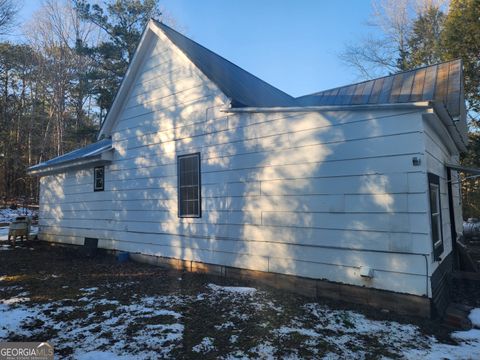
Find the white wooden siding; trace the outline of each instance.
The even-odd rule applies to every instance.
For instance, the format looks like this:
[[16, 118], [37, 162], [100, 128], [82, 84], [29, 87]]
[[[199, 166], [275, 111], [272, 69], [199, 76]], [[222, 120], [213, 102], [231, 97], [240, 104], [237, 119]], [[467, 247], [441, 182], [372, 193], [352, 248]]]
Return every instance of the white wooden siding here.
[[[421, 295], [429, 294], [426, 257], [431, 253], [429, 229], [425, 160], [420, 168], [412, 166], [412, 156], [425, 157], [425, 134], [420, 111], [385, 110], [287, 113], [268, 113], [234, 114], [222, 112], [228, 105], [228, 99], [191, 64], [183, 54], [162, 38], [152, 46], [113, 130], [114, 161], [105, 170], [105, 192], [93, 192], [93, 170], [73, 171], [43, 178], [41, 189], [41, 236], [48, 240], [82, 244], [84, 237], [97, 237], [103, 247], [245, 268], [304, 276]], [[202, 188], [202, 217], [198, 219], [181, 219], [177, 217], [177, 193], [176, 156], [195, 152], [201, 152]], [[369, 266], [376, 270], [374, 278], [367, 280], [359, 276], [359, 266]]]
[[[458, 163], [458, 153], [451, 153], [445, 145], [441, 138], [431, 126], [429, 121], [425, 121], [425, 143], [426, 149], [425, 154], [427, 162], [427, 171], [439, 176], [442, 226], [442, 231], [444, 251], [440, 258], [444, 259], [452, 250], [451, 227], [448, 196], [447, 170], [444, 164], [451, 163]], [[457, 231], [460, 232], [462, 223], [461, 214], [460, 191], [458, 181], [458, 174], [454, 171], [452, 171], [453, 186], [452, 190], [454, 210], [456, 217], [456, 223]], [[432, 264], [430, 268], [432, 273], [440, 263], [436, 261], [434, 263], [432, 255]], [[430, 241], [431, 250], [433, 253], [433, 245]], [[429, 230], [429, 236], [431, 239], [431, 227]], [[429, 221], [429, 227], [431, 226]]]

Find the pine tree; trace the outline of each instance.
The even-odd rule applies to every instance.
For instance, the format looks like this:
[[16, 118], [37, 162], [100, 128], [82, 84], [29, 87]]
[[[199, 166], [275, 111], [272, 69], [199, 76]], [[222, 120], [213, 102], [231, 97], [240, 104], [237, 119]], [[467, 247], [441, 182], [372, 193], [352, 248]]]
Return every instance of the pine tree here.
[[140, 40], [143, 31], [150, 18], [160, 16], [158, 0], [110, 0], [103, 6], [84, 0], [74, 0], [75, 7], [82, 18], [93, 23], [101, 29], [105, 37], [100, 43], [94, 46], [78, 43], [79, 50], [91, 57], [97, 66], [88, 74], [89, 78], [94, 84], [94, 90], [103, 116], [113, 103], [114, 97], [127, 70], [130, 61]]
[[411, 33], [408, 40], [408, 68], [416, 68], [421, 66], [434, 64], [442, 61], [443, 51], [441, 44], [441, 36], [445, 20], [445, 15], [437, 5], [436, 7], [433, 3], [428, 5], [426, 9], [420, 14], [413, 24]]
[[480, 127], [480, 23], [480, 0], [452, 0], [449, 12], [445, 21], [445, 28], [442, 35], [442, 40], [445, 53], [443, 54], [446, 60], [459, 58], [463, 59], [465, 82], [465, 95], [469, 108], [469, 114], [471, 118], [473, 126]]

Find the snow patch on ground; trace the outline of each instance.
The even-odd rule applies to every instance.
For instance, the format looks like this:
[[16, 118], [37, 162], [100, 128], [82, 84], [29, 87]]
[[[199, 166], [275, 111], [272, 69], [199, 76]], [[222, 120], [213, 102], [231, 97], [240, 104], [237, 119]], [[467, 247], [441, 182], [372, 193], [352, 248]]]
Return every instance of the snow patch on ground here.
[[230, 343], [236, 343], [238, 340], [239, 336], [237, 335], [231, 335], [229, 339]]
[[293, 333], [297, 333], [301, 335], [312, 337], [317, 337], [321, 336], [320, 334], [315, 331], [310, 329], [300, 328], [295, 328], [283, 326], [276, 330], [276, 332], [280, 335], [287, 335]]
[[[472, 330], [464, 332], [454, 332], [451, 337], [455, 339], [460, 339], [461, 337], [465, 337], [458, 345], [454, 345], [439, 343], [435, 338], [431, 337], [431, 342], [429, 348], [425, 349], [410, 349], [403, 352], [403, 356], [407, 359], [411, 360], [422, 359], [430, 360], [445, 359], [455, 360], [474, 359], [480, 359], [480, 333], [471, 333]], [[471, 339], [468, 341], [464, 341], [466, 337]], [[458, 334], [460, 333], [470, 333], [468, 334]]]
[[471, 310], [470, 315], [469, 313], [469, 318], [472, 323], [473, 326], [476, 327], [480, 328], [480, 309], [478, 308]]
[[251, 349], [250, 348], [250, 352], [257, 354], [258, 354], [258, 358], [263, 359], [275, 359], [275, 355], [276, 349], [271, 343], [267, 341], [268, 342], [262, 343]]
[[[207, 356], [217, 355], [223, 350], [222, 359], [252, 358], [267, 359], [281, 358], [368, 359], [374, 357], [416, 359], [480, 359], [480, 329], [452, 332], [452, 337], [459, 345], [441, 343], [434, 337], [423, 334], [417, 326], [390, 321], [371, 320], [354, 311], [332, 309], [317, 303], [309, 303], [284, 311], [278, 300], [264, 291], [242, 287], [224, 287], [209, 283], [202, 294], [142, 296], [136, 292], [127, 301], [108, 297], [104, 292], [105, 288], [89, 287], [80, 288], [79, 298], [41, 303], [30, 301], [28, 292], [20, 290], [17, 296], [0, 299], [0, 340], [6, 340], [13, 335], [34, 338], [43, 334], [53, 334], [50, 340], [56, 349], [73, 349], [72, 358], [81, 360], [175, 358], [177, 349]], [[190, 344], [191, 348], [183, 349], [184, 343], [185, 323], [189, 324], [189, 309], [197, 305], [210, 305], [218, 314], [205, 313], [205, 321], [215, 320], [200, 336], [201, 342]], [[253, 339], [248, 332], [253, 321], [259, 335]], [[7, 288], [5, 284], [6, 276], [1, 276], [0, 281], [0, 291]], [[474, 309], [469, 316], [475, 320], [480, 309]], [[231, 345], [225, 351], [222, 337]]]
[[86, 293], [92, 293], [97, 291], [98, 289], [98, 287], [93, 287], [89, 288], [80, 288], [79, 290]]
[[[48, 329], [58, 333], [51, 341], [56, 349], [69, 348], [75, 349], [75, 359], [147, 359], [161, 357], [169, 357], [170, 352], [179, 344], [183, 336], [184, 327], [181, 323], [182, 314], [169, 309], [169, 297], [158, 296], [141, 298], [128, 305], [121, 305], [118, 301], [104, 298], [100, 299], [89, 298], [87, 306], [81, 301], [77, 301], [75, 306], [65, 305], [60, 301], [43, 304], [24, 304], [30, 299], [22, 298], [0, 299], [0, 339], [7, 339], [10, 332], [24, 336], [34, 336]], [[87, 310], [89, 313], [84, 319], [72, 318], [71, 313]], [[94, 293], [98, 288], [84, 288], [90, 293]], [[42, 326], [31, 326], [37, 321], [42, 321]], [[110, 352], [100, 351], [107, 346]], [[133, 352], [135, 356], [122, 356], [129, 353]], [[111, 345], [112, 337], [116, 341]]]
[[202, 339], [202, 340], [199, 344], [194, 346], [192, 349], [193, 352], [202, 353], [207, 353], [212, 351], [216, 349], [214, 345], [214, 339], [213, 339], [209, 337], [206, 337]]
[[216, 330], [221, 330], [225, 329], [234, 328], [235, 326], [235, 325], [231, 320], [220, 325], [216, 325], [214, 326]]
[[452, 337], [455, 339], [462, 341], [473, 341], [480, 342], [480, 330], [476, 329], [470, 329], [472, 330], [464, 331], [459, 331], [452, 333]]
[[[379, 339], [386, 347], [394, 345], [402, 349], [401, 354], [407, 359], [456, 359], [472, 359], [480, 358], [480, 330], [475, 330], [456, 332], [452, 333], [451, 337], [459, 342], [459, 346], [439, 343], [435, 337], [427, 337], [421, 334], [417, 326], [406, 324], [402, 324], [392, 321], [376, 321], [368, 320], [362, 315], [347, 311], [341, 318], [343, 319], [335, 324], [339, 325], [344, 321], [343, 326], [330, 326], [330, 328], [341, 328], [348, 324], [347, 329], [342, 329], [345, 333], [384, 334], [385, 338]], [[411, 349], [413, 343], [417, 348]]]
[[39, 309], [35, 308], [31, 308], [24, 306], [13, 307], [12, 305], [20, 305], [25, 302], [31, 300], [27, 298], [12, 297], [8, 299], [0, 299], [0, 339], [4, 339], [8, 337], [9, 333], [20, 334], [26, 334], [26, 332], [22, 330], [22, 326], [27, 320], [31, 320], [39, 317], [40, 315]]
[[225, 292], [233, 294], [244, 295], [254, 295], [257, 291], [257, 289], [249, 287], [240, 287], [224, 286], [220, 286], [213, 284], [208, 284], [207, 287], [211, 290], [215, 292]]
[[[9, 299], [0, 299], [0, 304], [9, 305], [21, 303], [30, 301], [30, 298], [27, 297], [13, 297]], [[21, 294], [19, 295], [21, 296]]]
[[75, 355], [75, 359], [80, 360], [111, 360], [115, 359], [122, 360], [133, 360], [137, 358], [133, 356], [121, 356], [115, 353], [110, 352], [98, 351], [92, 351], [90, 352], [76, 352]]
[[0, 338], [7, 338], [10, 332], [17, 334], [20, 333], [21, 325], [26, 319], [33, 318], [38, 314], [34, 311], [26, 309], [10, 309], [6, 304], [0, 304], [0, 313], [2, 314], [2, 318], [0, 324]]

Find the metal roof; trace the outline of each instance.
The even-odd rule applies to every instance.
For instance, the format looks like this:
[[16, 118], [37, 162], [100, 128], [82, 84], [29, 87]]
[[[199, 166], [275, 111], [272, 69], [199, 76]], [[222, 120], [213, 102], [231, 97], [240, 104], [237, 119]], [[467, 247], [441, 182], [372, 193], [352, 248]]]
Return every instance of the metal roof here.
[[217, 54], [199, 44], [176, 31], [161, 22], [154, 20], [155, 23], [165, 34], [195, 65], [200, 70], [213, 82], [217, 85], [224, 94], [232, 100], [232, 107], [252, 107], [295, 106], [295, 99], [291, 96], [255, 76]]
[[460, 59], [424, 67], [354, 84], [348, 85], [295, 98], [267, 83], [213, 52], [160, 22], [152, 20], [164, 33], [195, 65], [231, 99], [233, 108], [250, 107], [281, 107], [339, 105], [368, 105], [430, 101], [443, 102], [450, 115], [454, 118], [465, 116], [465, 103], [463, 93], [463, 82], [462, 63]]
[[112, 139], [104, 139], [99, 141], [82, 148], [73, 151], [38, 164], [30, 167], [27, 170], [28, 172], [37, 171], [47, 168], [49, 168], [65, 164], [66, 163], [72, 163], [76, 161], [81, 160], [91, 159], [99, 156], [103, 153], [112, 149]]
[[375, 79], [355, 84], [335, 88], [296, 98], [299, 106], [347, 105], [381, 104], [394, 103], [403, 103], [425, 101], [442, 101], [452, 117], [463, 116], [465, 104], [463, 97], [463, 83], [462, 64], [461, 60], [454, 60], [449, 62], [428, 66]]

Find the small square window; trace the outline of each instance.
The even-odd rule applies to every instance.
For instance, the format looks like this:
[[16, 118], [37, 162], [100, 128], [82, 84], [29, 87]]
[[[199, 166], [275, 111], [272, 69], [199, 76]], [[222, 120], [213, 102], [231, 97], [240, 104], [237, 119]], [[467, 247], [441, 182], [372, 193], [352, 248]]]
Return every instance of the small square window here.
[[94, 170], [94, 191], [104, 191], [104, 166], [100, 166], [102, 167], [95, 167]]
[[201, 217], [201, 192], [200, 169], [200, 153], [179, 156], [177, 160], [178, 190], [178, 213], [179, 217]]

